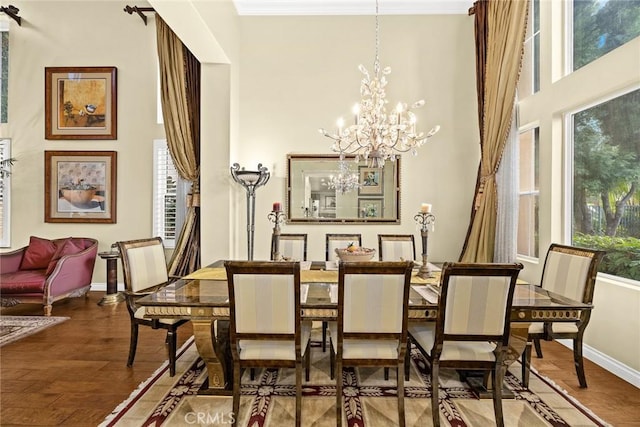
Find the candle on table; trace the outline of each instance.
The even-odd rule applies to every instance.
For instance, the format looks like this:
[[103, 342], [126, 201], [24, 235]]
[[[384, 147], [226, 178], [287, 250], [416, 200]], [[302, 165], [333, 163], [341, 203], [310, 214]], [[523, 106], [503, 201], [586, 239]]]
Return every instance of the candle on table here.
[[279, 202], [274, 202], [273, 205], [272, 210], [275, 212], [280, 212], [281, 210], [281, 203]]
[[423, 213], [430, 213], [431, 211], [432, 206], [431, 204], [423, 203], [421, 205], [420, 212]]

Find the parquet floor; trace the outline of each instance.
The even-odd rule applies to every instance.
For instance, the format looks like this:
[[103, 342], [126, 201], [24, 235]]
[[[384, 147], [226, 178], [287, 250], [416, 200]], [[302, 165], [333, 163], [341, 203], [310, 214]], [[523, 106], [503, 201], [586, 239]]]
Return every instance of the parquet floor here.
[[[141, 328], [136, 359], [133, 368], [126, 367], [129, 339], [129, 319], [124, 304], [102, 307], [96, 304], [104, 294], [95, 292], [87, 299], [81, 298], [55, 303], [53, 316], [69, 316], [70, 320], [0, 348], [0, 426], [96, 426], [142, 382], [156, 370], [165, 359], [164, 339], [166, 331]], [[533, 360], [534, 366], [605, 420], [615, 426], [640, 426], [640, 390], [588, 361], [586, 367], [589, 389], [579, 389], [572, 362], [571, 352], [559, 344], [543, 342], [544, 359]], [[42, 315], [42, 307], [26, 304], [1, 311], [8, 315]], [[192, 334], [190, 323], [180, 327], [178, 346]]]

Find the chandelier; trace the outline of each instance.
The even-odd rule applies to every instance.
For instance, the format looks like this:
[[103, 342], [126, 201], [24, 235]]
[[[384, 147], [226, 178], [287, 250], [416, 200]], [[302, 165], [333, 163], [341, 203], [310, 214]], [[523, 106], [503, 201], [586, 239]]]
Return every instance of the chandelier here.
[[378, 1], [376, 0], [375, 27], [375, 50], [374, 73], [372, 77], [362, 63], [358, 68], [364, 75], [360, 88], [361, 101], [353, 107], [353, 111], [355, 118], [354, 124], [344, 127], [344, 120], [340, 117], [336, 133], [330, 133], [324, 129], [319, 129], [320, 133], [334, 141], [331, 149], [339, 154], [342, 160], [346, 154], [355, 155], [355, 162], [365, 159], [370, 167], [383, 167], [386, 160], [394, 161], [400, 154], [411, 151], [413, 155], [417, 155], [417, 149], [439, 130], [439, 126], [435, 126], [427, 134], [416, 131], [416, 116], [411, 110], [424, 106], [424, 100], [420, 100], [409, 106], [405, 103], [400, 102], [393, 111], [387, 112], [386, 106], [387, 102], [385, 91], [387, 80], [386, 76], [391, 72], [390, 66], [380, 70], [378, 50], [379, 46]]
[[341, 158], [338, 164], [338, 171], [337, 175], [331, 175], [328, 181], [327, 185], [329, 189], [333, 189], [337, 192], [344, 194], [361, 187], [357, 173], [353, 172], [350, 168], [349, 164], [343, 159]]

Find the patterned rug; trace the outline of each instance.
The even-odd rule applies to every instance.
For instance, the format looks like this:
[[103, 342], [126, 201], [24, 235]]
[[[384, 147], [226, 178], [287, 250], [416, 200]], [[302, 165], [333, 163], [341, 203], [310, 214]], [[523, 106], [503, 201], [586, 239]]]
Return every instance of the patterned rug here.
[[69, 319], [69, 317], [53, 317], [31, 316], [8, 316], [2, 315], [0, 318], [0, 347], [33, 334], [54, 325], [65, 321]]
[[[101, 426], [157, 426], [230, 425], [232, 420], [231, 397], [197, 396], [197, 392], [206, 377], [206, 369], [191, 339], [180, 349], [175, 376], [170, 379], [166, 363], [107, 417]], [[506, 375], [505, 382], [516, 398], [503, 400], [505, 426], [605, 426], [609, 425], [544, 377], [532, 372], [529, 389], [523, 388], [519, 380], [520, 364], [516, 364]], [[295, 378], [293, 369], [266, 369], [257, 372], [254, 381], [250, 380], [248, 372], [244, 374], [238, 426], [263, 427], [294, 426], [295, 404]], [[382, 369], [344, 369], [344, 408], [343, 424], [352, 427], [373, 427], [398, 426], [395, 374], [392, 369], [388, 382], [384, 380]], [[440, 415], [442, 425], [458, 427], [495, 425], [491, 399], [478, 399], [465, 383], [460, 381], [455, 371], [441, 370]], [[312, 365], [310, 382], [303, 384], [302, 426], [335, 426], [335, 382], [329, 378], [328, 352], [323, 354], [319, 345], [312, 347]], [[407, 427], [431, 425], [430, 383], [427, 365], [419, 352], [413, 351], [410, 382], [405, 382], [405, 399], [406, 423]]]

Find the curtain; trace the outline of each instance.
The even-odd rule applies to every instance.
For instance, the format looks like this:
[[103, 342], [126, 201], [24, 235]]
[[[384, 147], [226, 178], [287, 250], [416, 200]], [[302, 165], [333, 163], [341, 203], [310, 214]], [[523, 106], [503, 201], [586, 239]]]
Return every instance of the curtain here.
[[160, 16], [156, 14], [157, 48], [159, 60], [161, 89], [161, 99], [165, 130], [169, 151], [180, 177], [191, 182], [191, 189], [186, 201], [187, 205], [187, 212], [184, 224], [177, 240], [173, 255], [169, 263], [169, 274], [175, 276], [184, 276], [200, 268], [200, 194], [199, 187], [200, 163], [200, 63], [178, 38]]
[[496, 174], [498, 170], [511, 124], [514, 107], [515, 94], [523, 52], [524, 40], [528, 7], [528, 0], [479, 0], [474, 3], [476, 48], [477, 84], [479, 116], [481, 158], [479, 167], [474, 200], [468, 230], [460, 260], [464, 262], [493, 262], [496, 235], [497, 195]]

